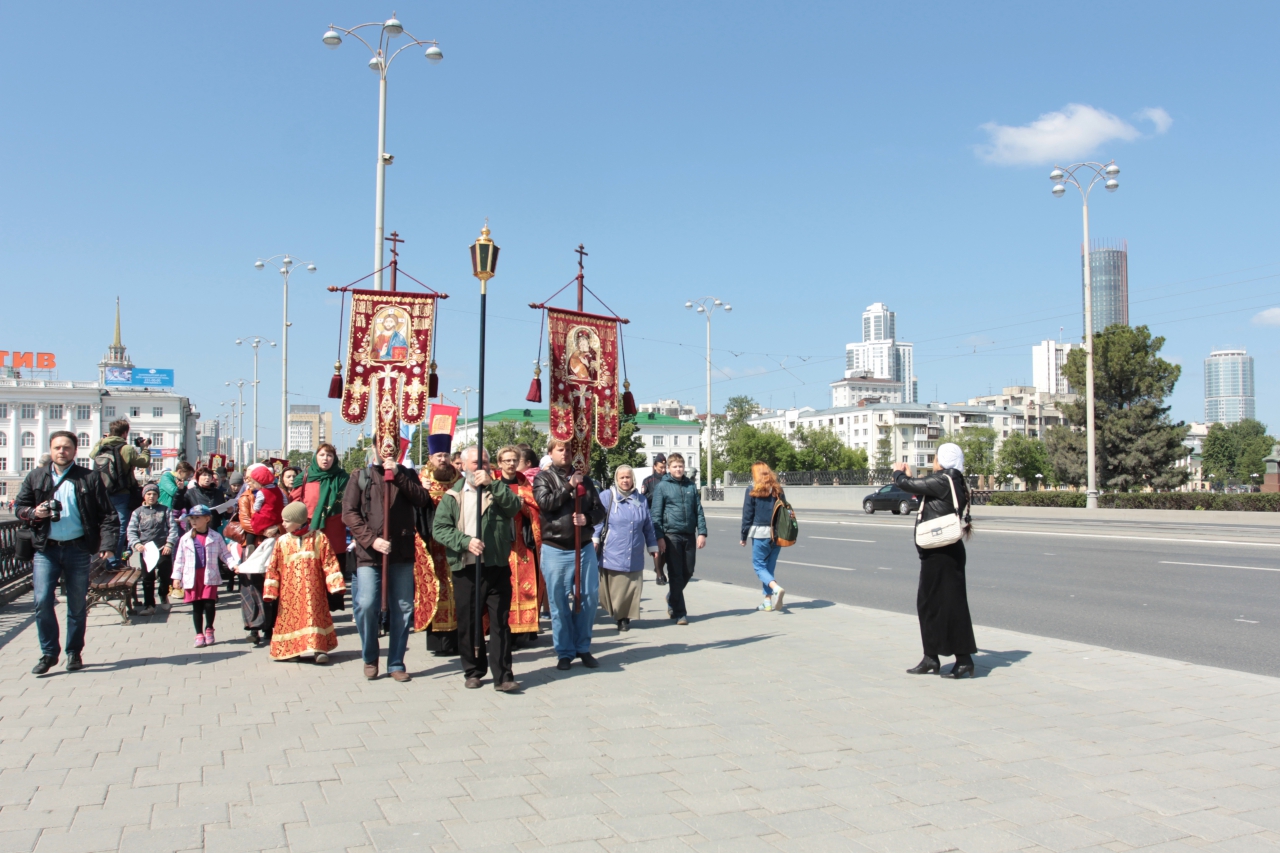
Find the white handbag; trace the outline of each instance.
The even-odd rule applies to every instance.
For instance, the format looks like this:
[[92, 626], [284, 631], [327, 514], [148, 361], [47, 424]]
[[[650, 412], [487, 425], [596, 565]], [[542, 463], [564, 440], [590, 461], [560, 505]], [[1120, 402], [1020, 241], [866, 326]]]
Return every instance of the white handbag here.
[[947, 479], [951, 492], [954, 513], [941, 516], [926, 522], [922, 519], [927, 497], [922, 494], [915, 531], [915, 541], [918, 547], [928, 549], [943, 547], [959, 541], [963, 537], [964, 527], [961, 518], [961, 508], [957, 501], [953, 478], [947, 473]]
[[239, 574], [265, 574], [266, 568], [271, 559], [276, 543], [275, 537], [265, 539], [259, 543], [251, 555], [247, 558], [241, 561], [236, 570]]

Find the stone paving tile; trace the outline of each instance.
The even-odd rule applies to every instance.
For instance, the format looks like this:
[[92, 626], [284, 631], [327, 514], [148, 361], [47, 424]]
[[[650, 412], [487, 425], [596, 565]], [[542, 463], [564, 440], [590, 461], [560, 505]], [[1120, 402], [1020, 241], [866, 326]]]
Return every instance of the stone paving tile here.
[[[660, 851], [873, 851], [995, 853], [1071, 850], [1273, 850], [1280, 842], [1280, 681], [980, 627], [984, 646], [1029, 652], [1036, 666], [1021, 667], [1022, 656], [980, 654], [981, 678], [955, 685], [902, 677], [900, 668], [919, 640], [913, 618], [844, 606], [793, 609], [786, 619], [757, 615], [752, 591], [695, 581], [688, 595], [704, 616], [685, 629], [643, 621], [625, 638], [603, 627], [596, 642], [601, 669], [557, 674], [547, 647], [516, 654], [516, 670], [527, 691], [513, 698], [462, 689], [456, 661], [425, 657], [417, 636], [409, 649], [410, 685], [360, 679], [349, 615], [340, 615], [340, 661], [328, 668], [272, 663], [233, 634], [207, 653], [186, 648], [185, 614], [125, 627], [92, 613], [85, 672], [36, 680], [26, 672], [30, 654], [0, 656], [0, 850], [315, 850], [562, 851], [566, 853], [656, 853]], [[35, 648], [30, 623], [10, 639], [8, 651]], [[832, 665], [821, 653], [832, 646], [859, 650]]]

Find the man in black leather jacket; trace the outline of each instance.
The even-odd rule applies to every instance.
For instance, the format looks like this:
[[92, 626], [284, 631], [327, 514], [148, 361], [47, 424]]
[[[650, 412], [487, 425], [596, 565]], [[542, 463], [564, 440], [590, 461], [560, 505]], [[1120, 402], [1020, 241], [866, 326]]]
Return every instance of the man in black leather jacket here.
[[[92, 559], [96, 553], [105, 560], [112, 560], [119, 535], [119, 518], [99, 474], [74, 464], [78, 438], [69, 431], [55, 431], [50, 438], [50, 464], [33, 469], [24, 480], [14, 506], [18, 519], [31, 530], [34, 547], [33, 575], [37, 631], [42, 656], [31, 672], [42, 676], [57, 662], [61, 650], [54, 595], [60, 577], [65, 580], [67, 607], [67, 670], [81, 670], [86, 626], [87, 593]], [[59, 511], [50, 504], [55, 498], [62, 505]]]
[[[579, 657], [587, 668], [599, 666], [590, 652], [591, 635], [598, 599], [599, 578], [596, 554], [591, 542], [591, 529], [604, 520], [605, 513], [596, 488], [590, 477], [569, 467], [567, 442], [551, 439], [547, 450], [553, 464], [538, 474], [533, 483], [534, 496], [540, 510], [542, 545], [540, 567], [545, 579], [553, 626], [553, 639], [558, 659], [557, 669], [568, 670], [574, 657]], [[576, 613], [570, 599], [574, 585], [575, 527], [579, 532], [581, 584], [581, 607]], [[579, 511], [575, 513], [575, 494], [580, 487], [582, 491], [579, 500]]]

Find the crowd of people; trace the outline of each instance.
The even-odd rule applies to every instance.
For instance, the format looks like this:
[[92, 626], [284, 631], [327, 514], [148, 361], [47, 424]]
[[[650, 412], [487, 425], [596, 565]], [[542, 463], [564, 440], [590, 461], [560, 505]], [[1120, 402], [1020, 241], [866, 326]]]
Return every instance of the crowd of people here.
[[[570, 465], [568, 443], [550, 439], [543, 456], [527, 444], [502, 447], [493, 468], [487, 451], [472, 446], [453, 453], [450, 435], [429, 435], [427, 464], [420, 472], [388, 456], [354, 472], [345, 471], [332, 444], [318, 447], [306, 470], [250, 465], [243, 473], [181, 463], [154, 482], [137, 483], [150, 455], [128, 441], [129, 421], [119, 420], [93, 451], [94, 469], [75, 465], [76, 435], [53, 432], [47, 460], [26, 477], [14, 506], [33, 553], [36, 620], [41, 656], [32, 672], [41, 676], [57, 664], [63, 648], [54, 606], [60, 582], [67, 603], [67, 670], [82, 669], [88, 580], [95, 565], [117, 568], [128, 558], [141, 567], [142, 616], [170, 610], [178, 601], [190, 607], [197, 649], [214, 645], [218, 592], [240, 590], [241, 620], [249, 642], [277, 660], [309, 659], [323, 666], [339, 643], [332, 615], [350, 602], [367, 680], [380, 677], [381, 637], [387, 636], [386, 674], [397, 683], [411, 680], [405, 661], [410, 633], [422, 633], [435, 656], [459, 656], [466, 688], [479, 688], [487, 675], [498, 692], [519, 691], [512, 663], [514, 645], [534, 641], [548, 617], [558, 670], [599, 666], [591, 652], [596, 610], [601, 606], [624, 633], [639, 616], [644, 570], [651, 559], [657, 584], [666, 587], [667, 617], [678, 626], [690, 624], [685, 592], [708, 534], [701, 499], [679, 453], [656, 457], [652, 475], [637, 485], [633, 468], [620, 464], [603, 492], [586, 472]], [[903, 465], [895, 466], [895, 483], [925, 499], [916, 527], [953, 515], [959, 532], [941, 544], [917, 541], [922, 570], [917, 601], [925, 657], [912, 673], [939, 673], [941, 656], [957, 656], [950, 677], [972, 676], [975, 645], [966, 597], [964, 540], [970, 533], [963, 454], [955, 444], [943, 444], [931, 475], [912, 479]], [[780, 507], [791, 512], [778, 478], [765, 462], [757, 462], [743, 502], [740, 544], [747, 547], [763, 594], [760, 611], [782, 611], [786, 593], [775, 575], [782, 542], [776, 531]]]

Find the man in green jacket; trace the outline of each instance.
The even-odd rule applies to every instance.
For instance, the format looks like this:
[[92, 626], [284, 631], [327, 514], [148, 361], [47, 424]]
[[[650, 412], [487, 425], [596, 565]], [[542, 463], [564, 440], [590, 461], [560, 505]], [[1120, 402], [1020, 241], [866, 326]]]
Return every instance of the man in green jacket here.
[[706, 523], [697, 486], [685, 476], [685, 463], [682, 454], [672, 453], [667, 458], [668, 473], [655, 485], [651, 509], [653, 525], [659, 541], [659, 548], [665, 554], [669, 588], [667, 599], [669, 616], [680, 625], [688, 625], [684, 590], [694, 573], [697, 549], [705, 547], [707, 536]]
[[[509, 620], [512, 591], [509, 557], [514, 535], [513, 520], [522, 508], [521, 500], [499, 479], [495, 479], [488, 468], [488, 453], [484, 453], [482, 465], [475, 446], [463, 450], [461, 461], [464, 477], [441, 498], [434, 516], [431, 535], [445, 548], [448, 563], [452, 572], [457, 614], [457, 633], [467, 688], [478, 688], [487, 669], [491, 669], [495, 690], [511, 693], [519, 689], [512, 670], [512, 650]], [[476, 596], [489, 615], [489, 638], [487, 651], [479, 635], [480, 625], [476, 624]], [[479, 590], [475, 588], [477, 560], [480, 566]], [[477, 533], [477, 503], [479, 507], [479, 537]]]
[[[150, 439], [142, 439], [137, 447], [128, 441], [130, 422], [124, 417], [109, 423], [108, 434], [91, 449], [90, 456], [94, 463], [94, 469], [101, 477], [120, 522], [119, 536], [114, 548], [115, 554], [126, 554], [126, 529], [133, 509], [141, 505], [141, 494], [134, 470], [147, 470], [150, 465]], [[99, 459], [107, 460], [107, 453], [111, 458], [104, 466]]]

